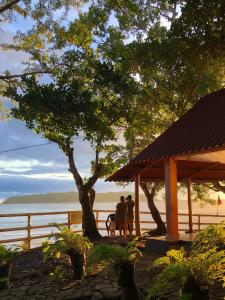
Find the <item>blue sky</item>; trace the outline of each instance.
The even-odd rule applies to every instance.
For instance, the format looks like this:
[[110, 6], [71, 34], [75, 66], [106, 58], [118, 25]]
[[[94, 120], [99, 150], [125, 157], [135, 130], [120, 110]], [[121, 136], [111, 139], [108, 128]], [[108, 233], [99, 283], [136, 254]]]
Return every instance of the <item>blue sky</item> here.
[[[0, 199], [4, 199], [10, 196], [16, 195], [36, 193], [61, 192], [76, 190], [73, 179], [68, 169], [68, 164], [65, 156], [55, 143], [43, 146], [5, 153], [0, 153]], [[11, 119], [6, 121], [0, 121], [0, 140], [1, 138], [0, 152], [11, 149], [32, 145], [36, 145], [48, 142], [39, 135], [27, 129], [21, 121]], [[28, 57], [26, 53], [13, 51], [0, 51], [0, 75], [6, 70], [10, 70], [11, 74], [20, 73], [24, 67], [22, 62], [27, 60]], [[75, 159], [81, 175], [86, 176], [90, 175], [89, 163], [93, 157], [93, 153], [87, 142], [84, 142], [80, 139], [75, 141]], [[18, 17], [16, 21], [10, 24], [3, 24], [0, 33], [0, 39], [1, 43], [6, 43], [12, 41], [13, 34], [18, 30], [24, 30], [29, 29], [32, 25], [31, 20]], [[97, 192], [118, 191], [124, 191], [124, 188], [118, 186], [112, 183], [106, 183], [100, 179], [95, 186]], [[11, 106], [10, 100], [2, 99], [6, 108]], [[133, 186], [127, 186], [125, 190], [133, 190]]]

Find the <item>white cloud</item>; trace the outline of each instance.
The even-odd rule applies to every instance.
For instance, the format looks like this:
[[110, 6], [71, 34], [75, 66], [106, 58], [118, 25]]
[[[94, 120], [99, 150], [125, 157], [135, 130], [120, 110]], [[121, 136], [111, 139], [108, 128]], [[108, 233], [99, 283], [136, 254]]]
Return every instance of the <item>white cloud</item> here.
[[62, 164], [59, 164], [52, 161], [46, 162], [42, 162], [38, 160], [34, 159], [28, 160], [24, 160], [14, 159], [10, 160], [4, 159], [6, 160], [0, 160], [0, 171], [9, 171], [18, 173], [30, 171], [34, 168], [42, 168], [40, 167], [51, 168], [56, 167], [60, 168], [64, 168], [66, 167]]
[[27, 174], [19, 175], [26, 178], [36, 179], [55, 180], [69, 180], [69, 181], [73, 180], [72, 173], [71, 175], [68, 171], [67, 173], [62, 172], [60, 173], [47, 173], [31, 174]]
[[56, 180], [69, 181], [73, 180], [72, 174], [63, 172], [59, 172], [57, 173], [46, 173], [28, 174], [19, 174], [15, 175], [15, 174], [4, 173], [0, 173], [0, 176], [4, 177], [8, 177], [25, 178], [29, 179], [46, 180]]

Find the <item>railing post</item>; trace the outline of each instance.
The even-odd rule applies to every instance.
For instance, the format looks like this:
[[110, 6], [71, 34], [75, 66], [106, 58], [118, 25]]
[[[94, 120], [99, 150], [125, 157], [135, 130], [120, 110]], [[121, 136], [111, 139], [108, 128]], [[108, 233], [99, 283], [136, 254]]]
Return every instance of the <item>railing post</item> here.
[[69, 210], [67, 214], [68, 215], [67, 220], [68, 218], [68, 227], [70, 230], [71, 226], [71, 213]]
[[97, 209], [96, 212], [96, 224], [98, 230], [99, 217], [99, 213]]
[[27, 240], [28, 248], [30, 251], [31, 245], [31, 215], [29, 215], [31, 214], [27, 215]]
[[202, 216], [198, 215], [198, 231], [200, 231], [200, 224], [201, 226], [200, 217]]

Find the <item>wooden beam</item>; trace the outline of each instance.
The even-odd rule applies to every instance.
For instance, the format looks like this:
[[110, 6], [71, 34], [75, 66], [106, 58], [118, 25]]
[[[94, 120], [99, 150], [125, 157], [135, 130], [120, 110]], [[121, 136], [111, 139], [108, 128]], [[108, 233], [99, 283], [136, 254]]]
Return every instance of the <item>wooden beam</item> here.
[[138, 174], [135, 178], [135, 221], [136, 235], [139, 236], [141, 235], [140, 224], [140, 211], [139, 207], [140, 197], [139, 193], [140, 181], [140, 174]]
[[176, 161], [172, 158], [166, 158], [164, 162], [165, 176], [165, 180], [166, 202], [166, 210], [167, 232], [167, 236], [166, 236], [168, 240], [176, 240], [179, 238], [178, 227], [178, 211], [177, 190], [177, 165]]
[[221, 163], [215, 163], [211, 165], [202, 169], [198, 170], [196, 170], [191, 174], [187, 177], [183, 177], [183, 178], [179, 180], [183, 181], [182, 180], [191, 178], [198, 174], [208, 170], [220, 164]]
[[193, 232], [193, 228], [192, 213], [192, 204], [191, 189], [191, 180], [190, 177], [187, 181], [187, 185], [188, 199], [188, 208], [189, 224], [189, 229], [188, 233], [192, 233]]

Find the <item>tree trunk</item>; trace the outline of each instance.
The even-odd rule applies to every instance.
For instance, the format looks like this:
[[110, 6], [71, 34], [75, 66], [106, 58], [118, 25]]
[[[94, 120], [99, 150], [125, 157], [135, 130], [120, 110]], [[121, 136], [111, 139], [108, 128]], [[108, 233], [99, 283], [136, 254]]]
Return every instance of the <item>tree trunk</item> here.
[[91, 208], [93, 209], [94, 202], [96, 193], [94, 189], [92, 187], [91, 190], [89, 192], [89, 196]]
[[101, 236], [98, 231], [95, 218], [91, 205], [88, 191], [87, 191], [83, 188], [84, 189], [80, 188], [79, 191], [79, 200], [81, 204], [82, 208], [83, 216], [83, 223], [82, 221], [83, 232], [84, 236], [86, 236], [91, 239], [93, 239], [101, 237]]
[[150, 235], [154, 236], [158, 236], [165, 235], [167, 231], [164, 223], [156, 206], [155, 205], [153, 200], [154, 198], [157, 185], [156, 182], [153, 186], [150, 193], [146, 183], [142, 182], [141, 185], [141, 187], [146, 197], [151, 214], [157, 226], [157, 228], [149, 232]]
[[98, 231], [96, 224], [95, 218], [92, 207], [94, 202], [95, 194], [93, 187], [96, 181], [99, 177], [101, 172], [101, 168], [102, 168], [101, 164], [97, 164], [95, 171], [92, 177], [89, 178], [88, 183], [84, 184], [83, 180], [78, 171], [75, 164], [73, 154], [73, 148], [70, 147], [70, 144], [68, 144], [65, 152], [68, 158], [69, 166], [70, 166], [69, 170], [73, 175], [78, 190], [79, 196], [79, 200], [82, 207], [83, 218], [82, 222], [83, 234], [92, 240], [93, 239], [101, 237], [101, 236]]

